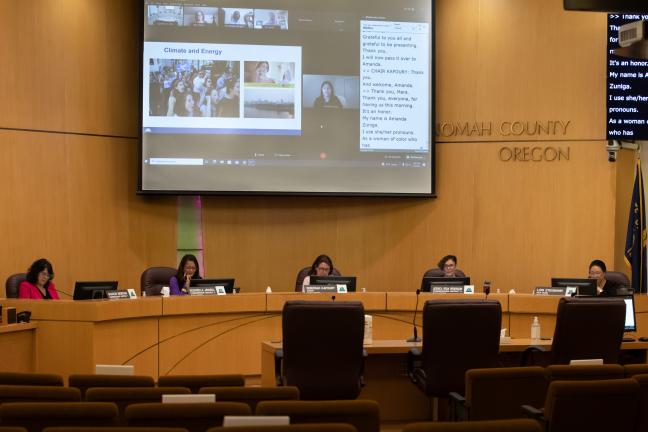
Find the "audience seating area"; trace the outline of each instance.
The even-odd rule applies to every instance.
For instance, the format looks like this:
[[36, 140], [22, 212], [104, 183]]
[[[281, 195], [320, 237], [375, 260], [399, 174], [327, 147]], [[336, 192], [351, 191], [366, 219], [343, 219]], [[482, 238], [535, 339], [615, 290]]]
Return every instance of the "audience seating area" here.
[[[4, 374], [0, 376], [1, 381], [14, 383], [0, 385], [0, 432], [153, 432], [257, 431], [316, 432], [380, 432], [380, 406], [371, 400], [299, 400], [300, 392], [296, 387], [246, 387], [242, 385], [214, 386], [214, 383], [244, 383], [231, 377], [199, 376], [174, 380], [161, 379], [156, 384], [152, 377], [132, 376], [70, 376], [70, 386], [41, 384], [64, 382], [60, 377], [50, 376], [44, 381], [42, 374]], [[465, 378], [465, 397], [454, 393], [450, 399], [455, 422], [431, 421], [403, 425], [404, 432], [444, 431], [553, 432], [567, 430], [586, 430], [590, 432], [609, 430], [634, 432], [648, 430], [648, 365], [605, 365], [594, 365], [473, 369], [467, 370]], [[289, 416], [291, 426], [260, 426], [222, 427], [224, 416]], [[163, 387], [160, 383], [188, 383], [200, 394], [216, 394], [216, 402], [162, 404], [162, 394], [192, 394], [192, 388], [179, 386]]]

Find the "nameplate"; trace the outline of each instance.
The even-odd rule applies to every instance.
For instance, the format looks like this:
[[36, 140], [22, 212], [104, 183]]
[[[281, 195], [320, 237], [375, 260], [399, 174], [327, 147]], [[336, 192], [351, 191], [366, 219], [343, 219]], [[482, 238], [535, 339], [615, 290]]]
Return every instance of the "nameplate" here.
[[565, 296], [567, 288], [565, 287], [535, 287], [533, 291], [533, 295], [552, 296]]
[[128, 292], [127, 291], [117, 290], [110, 290], [106, 291], [107, 298], [110, 300], [114, 300], [129, 299], [131, 298]]
[[205, 296], [222, 295], [226, 294], [224, 286], [215, 286], [213, 287], [195, 287], [189, 288], [189, 295], [194, 296]]
[[303, 290], [307, 293], [337, 293], [338, 289], [337, 285], [305, 285]]
[[431, 286], [431, 292], [435, 294], [474, 294], [474, 285], [468, 285], [464, 286]]

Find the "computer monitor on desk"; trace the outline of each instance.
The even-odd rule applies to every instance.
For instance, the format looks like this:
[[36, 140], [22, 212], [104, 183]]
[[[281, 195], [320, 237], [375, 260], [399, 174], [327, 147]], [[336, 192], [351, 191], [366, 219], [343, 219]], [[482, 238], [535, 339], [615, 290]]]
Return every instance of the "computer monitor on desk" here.
[[626, 305], [626, 309], [624, 331], [627, 332], [636, 332], [637, 328], [636, 327], [635, 311], [634, 300], [634, 295], [629, 295], [627, 296], [622, 296]]
[[190, 287], [203, 288], [212, 288], [218, 286], [223, 286], [226, 293], [231, 295], [234, 291], [234, 286], [235, 278], [220, 278], [218, 279], [192, 279], [190, 282]]
[[73, 296], [73, 300], [87, 300], [108, 298], [107, 297], [106, 291], [112, 291], [117, 290], [118, 281], [76, 281]]
[[463, 286], [470, 285], [470, 277], [424, 277], [421, 284], [421, 292], [431, 292], [433, 287]]
[[597, 296], [597, 280], [595, 279], [581, 278], [583, 279], [575, 278], [551, 278], [551, 286], [563, 288], [574, 287], [576, 288], [576, 295], [581, 296]]
[[314, 276], [310, 276], [310, 285], [330, 285], [334, 286], [341, 285], [346, 285], [347, 292], [356, 292], [356, 276]]

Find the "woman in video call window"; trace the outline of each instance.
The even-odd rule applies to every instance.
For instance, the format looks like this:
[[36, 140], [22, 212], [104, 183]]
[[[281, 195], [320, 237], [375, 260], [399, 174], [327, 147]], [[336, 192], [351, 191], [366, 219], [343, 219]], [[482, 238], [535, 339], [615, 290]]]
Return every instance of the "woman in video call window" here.
[[203, 12], [199, 10], [199, 11], [196, 12], [195, 15], [193, 26], [203, 26], [206, 24], [204, 14]]
[[329, 81], [324, 81], [321, 86], [320, 91], [320, 95], [315, 99], [314, 106], [316, 108], [343, 108], [343, 105], [335, 94], [333, 84]]
[[275, 83], [275, 80], [267, 75], [270, 69], [268, 61], [261, 61], [256, 64], [254, 78], [254, 82], [259, 83]]
[[41, 258], [33, 263], [30, 267], [26, 276], [26, 280], [20, 283], [19, 288], [19, 298], [24, 299], [47, 300], [58, 300], [59, 296], [52, 281], [54, 274], [51, 263], [46, 258]]

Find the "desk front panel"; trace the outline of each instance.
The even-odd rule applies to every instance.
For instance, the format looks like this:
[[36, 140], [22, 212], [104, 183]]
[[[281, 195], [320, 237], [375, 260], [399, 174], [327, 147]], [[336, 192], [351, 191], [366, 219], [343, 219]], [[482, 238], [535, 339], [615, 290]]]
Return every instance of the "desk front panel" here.
[[37, 324], [24, 324], [0, 325], [0, 359], [1, 371], [8, 372], [37, 372], [37, 345], [36, 334]]

